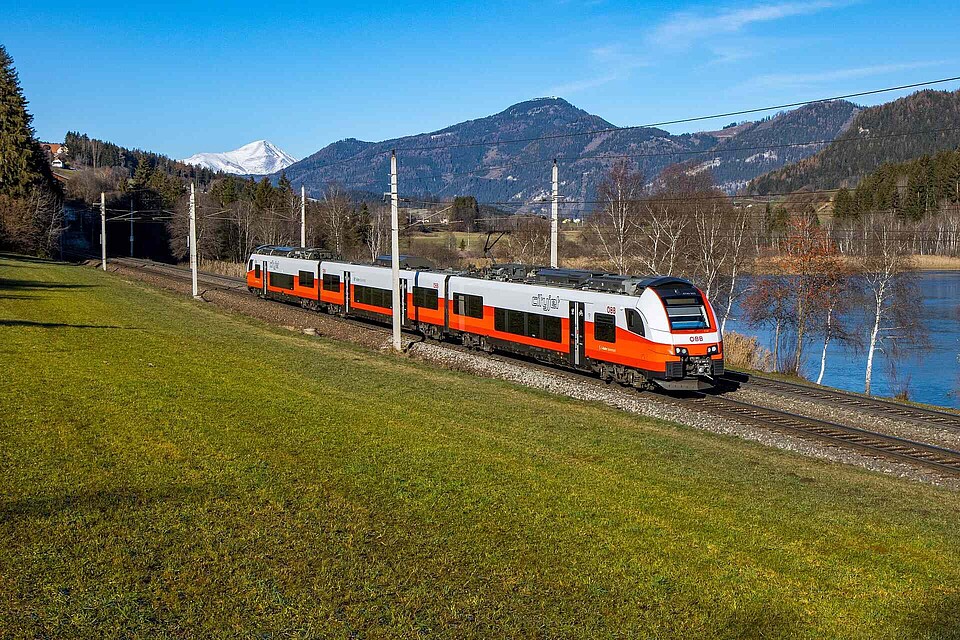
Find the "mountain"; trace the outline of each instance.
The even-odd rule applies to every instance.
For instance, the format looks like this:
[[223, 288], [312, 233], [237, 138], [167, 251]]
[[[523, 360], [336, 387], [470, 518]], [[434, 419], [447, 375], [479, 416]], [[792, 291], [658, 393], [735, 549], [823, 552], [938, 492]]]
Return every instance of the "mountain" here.
[[[694, 168], [711, 168], [724, 189], [734, 191], [758, 175], [816, 152], [817, 146], [784, 148], [771, 154], [736, 149], [775, 143], [831, 140], [842, 131], [857, 109], [852, 103], [842, 101], [806, 106], [762, 121], [743, 123], [717, 131], [675, 135], [655, 127], [617, 129], [614, 125], [559, 98], [541, 98], [516, 104], [497, 114], [464, 122], [437, 131], [378, 142], [366, 142], [351, 138], [335, 142], [284, 170], [295, 186], [305, 185], [312, 193], [322, 192], [326, 184], [335, 180], [350, 190], [382, 193], [388, 190], [390, 149], [398, 149], [400, 191], [404, 196], [439, 196], [472, 195], [482, 202], [528, 203], [548, 194], [552, 159], [561, 158], [561, 195], [572, 201], [591, 200], [613, 157], [626, 155], [651, 180], [670, 163], [687, 162]], [[530, 140], [494, 146], [469, 146], [477, 141]]]
[[864, 109], [855, 115], [850, 126], [831, 144], [816, 154], [754, 179], [746, 190], [752, 193], [782, 193], [805, 189], [830, 189], [842, 186], [856, 186], [862, 178], [875, 171], [887, 162], [905, 162], [923, 155], [960, 148], [960, 91], [946, 91], [924, 90], [892, 102]]
[[220, 153], [199, 153], [182, 160], [186, 164], [201, 166], [212, 170], [241, 175], [264, 175], [276, 173], [295, 163], [296, 159], [292, 157], [270, 142], [265, 140], [257, 140], [232, 151]]

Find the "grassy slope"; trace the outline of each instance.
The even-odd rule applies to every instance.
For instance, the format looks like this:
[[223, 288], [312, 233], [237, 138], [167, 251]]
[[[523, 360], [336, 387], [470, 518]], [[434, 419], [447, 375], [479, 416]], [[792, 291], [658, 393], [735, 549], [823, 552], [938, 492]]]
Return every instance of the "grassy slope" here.
[[235, 634], [389, 637], [415, 635], [689, 637], [743, 636], [956, 637], [960, 628], [959, 495], [814, 461], [753, 445], [339, 344], [297, 336], [87, 269], [0, 259], [0, 348], [5, 366], [0, 388], [0, 620], [6, 635]]

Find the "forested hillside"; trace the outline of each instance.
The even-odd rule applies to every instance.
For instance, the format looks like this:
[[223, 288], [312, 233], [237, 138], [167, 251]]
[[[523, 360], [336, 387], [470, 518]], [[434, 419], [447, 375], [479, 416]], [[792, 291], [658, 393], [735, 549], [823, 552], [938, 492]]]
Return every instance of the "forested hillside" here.
[[140, 166], [146, 164], [153, 170], [159, 170], [169, 175], [197, 181], [202, 184], [208, 184], [218, 173], [211, 170], [177, 161], [164, 155], [138, 149], [130, 149], [77, 132], [67, 132], [64, 143], [68, 150], [68, 159], [71, 164], [94, 168], [118, 167], [124, 169], [132, 176]]
[[960, 91], [953, 92], [925, 90], [886, 104], [865, 109], [858, 113], [849, 128], [824, 150], [796, 163], [771, 172], [754, 180], [747, 189], [750, 193], [759, 194], [788, 192], [806, 188], [829, 189], [843, 186], [854, 187], [865, 176], [875, 171], [888, 162], [905, 162], [918, 157], [960, 147]]
[[943, 151], [932, 156], [928, 154], [904, 163], [884, 163], [878, 170], [862, 179], [853, 192], [844, 187], [838, 191], [834, 201], [834, 215], [839, 218], [857, 217], [869, 213], [880, 211], [892, 211], [904, 218], [921, 221], [925, 216], [960, 206], [960, 151]]
[[[677, 135], [652, 127], [617, 129], [614, 125], [559, 98], [543, 98], [516, 104], [495, 115], [460, 123], [441, 130], [374, 143], [349, 138], [332, 144], [284, 170], [296, 188], [304, 184], [312, 194], [320, 194], [327, 183], [336, 182], [351, 190], [381, 193], [387, 189], [390, 150], [399, 149], [399, 177], [403, 194], [448, 197], [470, 194], [482, 202], [528, 203], [544, 196], [549, 188], [552, 159], [560, 159], [561, 193], [569, 200], [590, 201], [614, 160], [629, 154], [632, 164], [651, 180], [669, 166], [678, 163], [712, 170], [722, 190], [733, 192], [761, 173], [812, 154], [823, 145], [789, 146], [799, 142], [833, 140], [849, 121], [857, 106], [845, 101], [809, 105], [756, 122], [743, 123], [717, 131]], [[477, 141], [492, 142], [500, 140], [520, 140], [495, 146], [470, 144]], [[770, 145], [779, 145], [773, 152], [764, 152]]]

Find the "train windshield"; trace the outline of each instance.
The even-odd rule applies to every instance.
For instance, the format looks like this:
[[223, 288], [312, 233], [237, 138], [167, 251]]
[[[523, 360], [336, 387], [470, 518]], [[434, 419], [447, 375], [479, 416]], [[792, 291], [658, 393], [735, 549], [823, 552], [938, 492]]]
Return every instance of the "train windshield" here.
[[671, 330], [685, 330], [708, 329], [709, 325], [703, 301], [700, 294], [673, 297], [664, 296], [663, 300], [665, 304]]

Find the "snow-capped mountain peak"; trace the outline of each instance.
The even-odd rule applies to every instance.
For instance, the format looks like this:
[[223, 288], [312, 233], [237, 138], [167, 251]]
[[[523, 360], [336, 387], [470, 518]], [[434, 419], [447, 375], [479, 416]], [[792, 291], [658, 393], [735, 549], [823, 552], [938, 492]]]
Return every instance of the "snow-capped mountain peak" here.
[[266, 175], [282, 170], [294, 163], [297, 160], [267, 140], [258, 140], [245, 145], [235, 150], [221, 153], [199, 153], [181, 160], [185, 163], [204, 167], [212, 170], [241, 175]]

